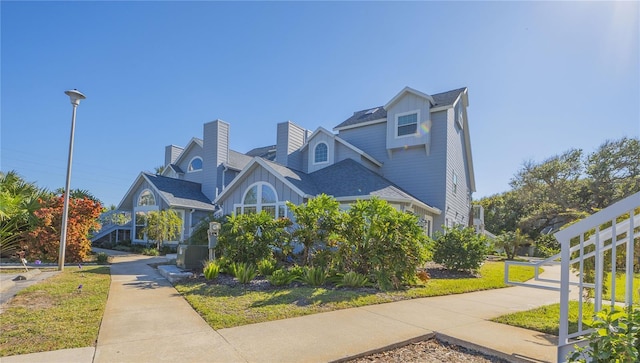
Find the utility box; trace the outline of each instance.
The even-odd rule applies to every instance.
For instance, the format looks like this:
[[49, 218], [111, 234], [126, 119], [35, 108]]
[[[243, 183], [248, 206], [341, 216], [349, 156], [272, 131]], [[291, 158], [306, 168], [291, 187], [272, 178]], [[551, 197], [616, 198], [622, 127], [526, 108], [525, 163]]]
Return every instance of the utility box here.
[[178, 245], [177, 253], [176, 262], [177, 267], [184, 269], [195, 269], [202, 268], [203, 266], [202, 262], [208, 260], [208, 245], [184, 245], [180, 244], [182, 245]]

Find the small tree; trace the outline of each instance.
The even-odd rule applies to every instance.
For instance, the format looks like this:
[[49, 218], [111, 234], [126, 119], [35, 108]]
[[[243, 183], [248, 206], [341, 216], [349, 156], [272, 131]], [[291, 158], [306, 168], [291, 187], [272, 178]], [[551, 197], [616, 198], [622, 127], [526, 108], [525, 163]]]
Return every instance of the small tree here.
[[289, 202], [286, 204], [293, 214], [297, 226], [292, 234], [304, 245], [303, 254], [303, 265], [307, 265], [311, 264], [314, 250], [326, 247], [326, 244], [331, 234], [335, 233], [341, 214], [338, 202], [333, 197], [322, 194], [310, 200], [305, 204], [295, 205]]
[[516, 229], [515, 233], [511, 231], [501, 233], [494, 241], [495, 246], [503, 249], [507, 255], [507, 259], [513, 260], [517, 253], [518, 248], [531, 242], [526, 235], [521, 233], [520, 229]]
[[426, 236], [419, 226], [415, 215], [398, 211], [385, 201], [377, 198], [369, 200], [359, 200], [346, 212], [344, 227], [341, 233], [343, 238], [338, 246], [339, 256], [339, 261], [345, 271], [354, 271], [366, 276], [374, 276], [379, 286], [385, 288], [389, 286], [397, 288], [404, 282], [409, 281], [415, 277], [417, 268], [426, 261]]
[[144, 231], [149, 239], [156, 242], [156, 248], [159, 250], [161, 246], [164, 242], [178, 239], [182, 230], [182, 226], [183, 222], [179, 215], [174, 210], [168, 209], [170, 210], [157, 211], [153, 211], [149, 213], [146, 226]]
[[487, 241], [485, 235], [476, 234], [474, 228], [468, 227], [466, 228], [445, 228], [444, 233], [437, 233], [432, 248], [434, 262], [442, 264], [448, 269], [459, 271], [477, 271], [480, 267], [485, 259], [488, 252]]
[[[63, 197], [59, 196], [42, 201], [42, 207], [33, 213], [39, 220], [37, 225], [32, 231], [25, 233], [25, 256], [29, 259], [38, 259], [46, 261], [53, 261], [58, 260], [60, 240], [60, 229], [62, 222]], [[91, 249], [91, 243], [88, 237], [89, 233], [99, 228], [98, 218], [102, 209], [100, 203], [87, 198], [81, 199], [70, 198], [69, 203], [69, 209], [65, 258], [65, 262], [81, 262]]]
[[273, 251], [273, 247], [277, 247], [281, 248], [280, 243], [283, 238], [286, 239], [284, 230], [286, 226], [290, 225], [290, 221], [285, 218], [275, 219], [268, 213], [263, 211], [256, 214], [241, 214], [228, 217], [227, 222], [222, 225], [222, 229], [219, 236], [219, 243], [217, 248], [221, 250], [224, 257], [235, 263], [244, 263], [253, 265], [257, 265], [261, 260], [272, 257]]

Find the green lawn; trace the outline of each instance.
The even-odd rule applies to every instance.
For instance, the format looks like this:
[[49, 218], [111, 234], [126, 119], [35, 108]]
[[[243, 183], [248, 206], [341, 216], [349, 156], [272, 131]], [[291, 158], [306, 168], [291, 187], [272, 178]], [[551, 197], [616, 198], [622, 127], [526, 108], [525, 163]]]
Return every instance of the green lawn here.
[[[623, 273], [616, 276], [616, 283], [615, 300], [619, 302], [624, 302], [625, 298], [626, 288], [625, 278], [626, 280], [626, 274]], [[633, 284], [633, 301], [636, 302], [640, 301], [640, 297], [638, 293], [638, 289], [640, 286], [640, 274], [635, 274]], [[611, 296], [611, 275], [604, 279], [607, 290], [604, 299], [609, 300]]]
[[[497, 322], [520, 327], [558, 336], [559, 327], [560, 309], [560, 304], [553, 304], [526, 311], [501, 316], [492, 320]], [[569, 304], [569, 333], [577, 331], [578, 317], [578, 303], [572, 300]], [[616, 286], [615, 297], [617, 302], [624, 302], [626, 288], [625, 283], [625, 274], [620, 274], [616, 276]], [[585, 304], [583, 311], [582, 318], [583, 324], [589, 326], [593, 319], [593, 304]], [[640, 286], [640, 275], [635, 273], [633, 282], [634, 290], [633, 302], [640, 302], [638, 294], [638, 286]], [[608, 300], [611, 296], [611, 278], [610, 276], [605, 279], [606, 290], [603, 299]]]
[[[8, 304], [0, 317], [2, 322], [0, 326], [0, 356], [5, 356], [63, 349], [94, 346], [98, 336], [99, 329], [106, 303], [110, 284], [110, 274], [109, 267], [103, 266], [90, 267], [85, 265], [82, 270], [70, 268], [44, 281], [26, 288], [20, 292]], [[82, 283], [82, 290], [77, 289]]]
[[[559, 332], [560, 304], [553, 304], [536, 308], [531, 310], [509, 314], [492, 319], [492, 321], [505, 324], [519, 327], [557, 336]], [[578, 323], [578, 303], [575, 301], [570, 301], [569, 306], [569, 333], [577, 332]], [[582, 321], [585, 327], [589, 327], [592, 322], [593, 313], [593, 304], [585, 304], [582, 313]]]
[[[504, 269], [504, 262], [487, 262], [482, 267], [479, 278], [440, 279], [432, 279], [423, 286], [401, 291], [379, 292], [356, 290], [304, 287], [290, 288], [282, 288], [266, 291], [247, 291], [241, 286], [232, 287], [217, 285], [209, 285], [203, 282], [185, 282], [177, 284], [176, 288], [215, 330], [254, 323], [293, 317], [347, 308], [421, 297], [447, 295], [482, 290], [506, 287], [503, 281]], [[512, 280], [525, 281], [533, 277], [533, 267], [514, 266]]]

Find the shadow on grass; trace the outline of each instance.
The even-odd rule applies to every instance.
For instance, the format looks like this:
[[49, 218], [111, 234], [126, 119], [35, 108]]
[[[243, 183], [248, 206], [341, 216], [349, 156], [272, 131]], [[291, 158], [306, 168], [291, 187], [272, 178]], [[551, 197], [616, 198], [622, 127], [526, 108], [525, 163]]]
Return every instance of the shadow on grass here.
[[90, 266], [84, 266], [84, 264], [82, 268], [75, 267], [64, 267], [68, 270], [74, 270], [73, 273], [76, 274], [82, 274], [84, 273], [89, 274], [111, 275], [110, 269], [110, 267], [106, 266], [102, 266], [102, 265], [98, 267]]

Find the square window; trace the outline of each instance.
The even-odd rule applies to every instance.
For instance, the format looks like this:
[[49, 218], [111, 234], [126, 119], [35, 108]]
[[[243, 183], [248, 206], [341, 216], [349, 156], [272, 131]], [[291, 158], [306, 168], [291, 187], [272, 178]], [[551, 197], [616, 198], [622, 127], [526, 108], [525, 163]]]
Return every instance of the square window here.
[[417, 130], [417, 126], [418, 114], [416, 113], [409, 114], [397, 116], [397, 136], [403, 136], [416, 134]]

